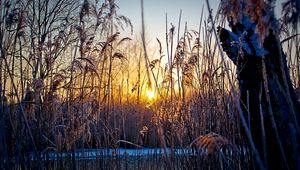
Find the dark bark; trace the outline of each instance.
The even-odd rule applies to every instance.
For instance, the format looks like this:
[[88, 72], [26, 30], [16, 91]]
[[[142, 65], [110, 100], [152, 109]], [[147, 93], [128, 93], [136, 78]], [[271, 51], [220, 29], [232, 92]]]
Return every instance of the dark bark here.
[[0, 91], [0, 154], [1, 152], [0, 157], [0, 169], [4, 169], [5, 165], [5, 163], [7, 160], [7, 156], [6, 151], [7, 151], [5, 138], [5, 134], [4, 117], [4, 109], [3, 105], [4, 101], [3, 99], [1, 89]]
[[[250, 120], [250, 129], [253, 139], [262, 159], [267, 158], [264, 161], [269, 169], [300, 169], [300, 156], [299, 158], [300, 148], [299, 121], [300, 107], [290, 79], [289, 72], [285, 56], [275, 34], [271, 30], [265, 38], [261, 49], [257, 45], [257, 35], [251, 27], [247, 28], [243, 23], [230, 24], [232, 32], [222, 28], [218, 29], [220, 39], [223, 49], [227, 55], [234, 63], [237, 67], [237, 74], [239, 83], [240, 97], [241, 105], [246, 118]], [[282, 145], [283, 155], [280, 149], [280, 145]], [[275, 119], [275, 125], [272, 121], [272, 117]], [[259, 52], [261, 50], [267, 53]], [[276, 136], [278, 133], [278, 139]]]

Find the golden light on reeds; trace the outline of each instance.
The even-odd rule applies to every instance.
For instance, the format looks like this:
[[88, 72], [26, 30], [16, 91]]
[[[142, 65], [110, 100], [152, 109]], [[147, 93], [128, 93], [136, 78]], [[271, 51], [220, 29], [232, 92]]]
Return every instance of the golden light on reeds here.
[[155, 97], [155, 92], [153, 88], [152, 87], [152, 83], [149, 77], [151, 76], [147, 77], [149, 78], [147, 83], [146, 94], [145, 94], [148, 100], [153, 100]]

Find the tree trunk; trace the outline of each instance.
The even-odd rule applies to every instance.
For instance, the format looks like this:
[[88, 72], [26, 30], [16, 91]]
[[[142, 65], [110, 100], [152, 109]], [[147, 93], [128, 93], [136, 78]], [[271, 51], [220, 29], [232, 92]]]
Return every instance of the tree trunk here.
[[[7, 152], [5, 136], [5, 128], [4, 123], [5, 125], [4, 118], [4, 97], [2, 95], [2, 89], [0, 84], [0, 154], [0, 169], [4, 169], [5, 167], [6, 162], [8, 161], [7, 158]], [[1, 80], [1, 77], [0, 79]], [[1, 82], [0, 83], [1, 85]]]
[[258, 44], [258, 36], [255, 32], [255, 27], [249, 18], [242, 18], [245, 23], [237, 22], [238, 23], [229, 22], [232, 32], [222, 28], [218, 28], [219, 37], [224, 51], [237, 67], [237, 73], [239, 84], [240, 96], [240, 100], [244, 115], [249, 122], [249, 127], [255, 145], [258, 150], [263, 161], [268, 169], [300, 169], [300, 159], [299, 155], [300, 151], [299, 119], [300, 107], [290, 79], [286, 58], [282, 50], [282, 48], [274, 32], [271, 29], [265, 38], [261, 48]]

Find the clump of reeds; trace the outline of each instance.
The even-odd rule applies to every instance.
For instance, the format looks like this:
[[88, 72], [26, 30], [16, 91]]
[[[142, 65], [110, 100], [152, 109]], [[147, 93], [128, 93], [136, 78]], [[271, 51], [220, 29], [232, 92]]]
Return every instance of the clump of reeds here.
[[[192, 143], [213, 153], [224, 146], [231, 145], [247, 148], [241, 133], [238, 113], [234, 104], [236, 99], [232, 95], [236, 87], [234, 66], [229, 63], [224, 67], [213, 35], [211, 21], [201, 16], [198, 30], [190, 30], [188, 23], [182, 24], [180, 11], [178, 22], [169, 28], [168, 16], [166, 16], [166, 41], [157, 39], [158, 50], [152, 55], [145, 36], [137, 40], [127, 37], [122, 37], [122, 25], [132, 27], [130, 20], [124, 16], [118, 14], [118, 7], [115, 1], [93, 2], [86, 0], [82, 3], [64, 0], [56, 1], [45, 0], [40, 4], [35, 0], [24, 3], [15, 0], [15, 8], [11, 2], [1, 2], [1, 15], [6, 15], [0, 18], [1, 43], [0, 78], [1, 130], [5, 129], [6, 141], [0, 140], [0, 145], [4, 147], [4, 160], [19, 160], [12, 162], [25, 167], [32, 149], [36, 151], [36, 156], [51, 150], [66, 152], [90, 148], [112, 148], [159, 147], [168, 148], [187, 147]], [[291, 48], [297, 45], [300, 39], [296, 36], [290, 37], [295, 31], [287, 30], [284, 36], [289, 37], [285, 42], [289, 48], [288, 58], [295, 87], [299, 87], [299, 53], [293, 53]], [[197, 158], [205, 163], [205, 158], [191, 157], [178, 159], [174, 167], [195, 164], [194, 168], [201, 167], [197, 163]], [[243, 166], [249, 165], [248, 158], [237, 157], [233, 158], [238, 160], [236, 164]], [[166, 155], [164, 165], [170, 168], [172, 159], [176, 159], [176, 155], [170, 156]], [[62, 160], [65, 167], [73, 168], [81, 165], [70, 158], [71, 165]], [[100, 167], [123, 167], [117, 163], [111, 166], [107, 164], [111, 161], [102, 160]], [[146, 95], [147, 89], [155, 92], [155, 99], [149, 100]], [[218, 15], [213, 19], [221, 24], [225, 23]], [[219, 157], [215, 157], [212, 162], [221, 163]], [[44, 11], [46, 15], [37, 15]], [[4, 162], [1, 156], [1, 167]], [[38, 21], [35, 16], [40, 16]], [[163, 63], [166, 57], [167, 63]]]

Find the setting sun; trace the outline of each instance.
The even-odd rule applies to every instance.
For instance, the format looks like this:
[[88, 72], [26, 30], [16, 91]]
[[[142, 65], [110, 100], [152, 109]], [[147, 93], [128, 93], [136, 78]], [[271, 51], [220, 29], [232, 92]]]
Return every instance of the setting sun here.
[[151, 100], [155, 97], [155, 92], [151, 90], [147, 90], [146, 93], [147, 98]]

